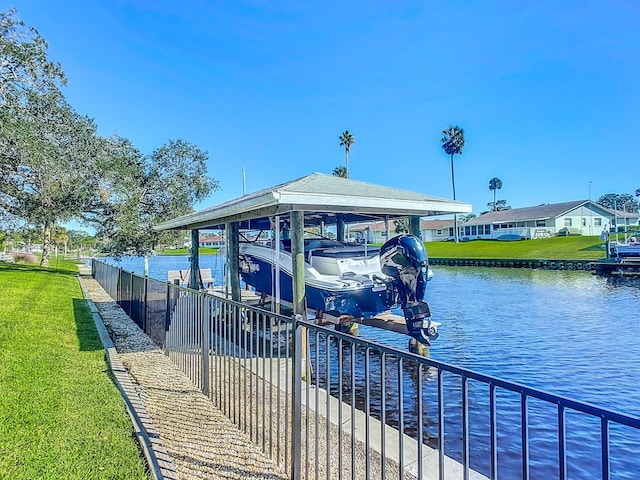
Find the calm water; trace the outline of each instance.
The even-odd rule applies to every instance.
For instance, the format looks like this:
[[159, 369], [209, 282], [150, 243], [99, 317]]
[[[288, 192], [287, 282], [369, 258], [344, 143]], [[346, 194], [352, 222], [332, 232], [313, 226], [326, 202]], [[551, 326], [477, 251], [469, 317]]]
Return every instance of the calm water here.
[[[435, 319], [440, 322], [440, 337], [431, 348], [430, 356], [435, 359], [632, 415], [640, 417], [640, 309], [640, 280], [617, 281], [583, 272], [459, 267], [436, 267], [434, 279], [428, 284], [427, 296]], [[597, 468], [599, 450], [590, 447], [587, 434], [599, 431], [597, 423], [570, 430], [568, 441], [576, 455], [583, 457], [582, 463], [569, 472], [569, 478], [589, 478]], [[553, 478], [554, 470], [536, 469], [538, 455], [544, 464], [546, 444], [555, 433], [555, 409], [549, 412], [532, 405], [530, 424], [552, 425], [549, 435], [531, 439], [532, 478]], [[639, 478], [640, 474], [624, 458], [640, 458], [639, 438], [619, 435], [612, 429], [612, 462], [618, 469], [613, 478]], [[187, 257], [157, 257], [150, 258], [150, 276], [165, 281], [167, 269], [188, 269]], [[407, 336], [360, 326], [360, 336], [403, 349], [407, 348]], [[519, 466], [510, 460], [507, 450], [500, 459], [502, 478], [519, 478]], [[201, 256], [201, 267], [212, 269], [213, 277], [222, 278], [223, 262], [219, 256]], [[516, 397], [505, 398], [506, 410], [498, 414], [519, 424]], [[124, 269], [142, 273], [142, 258], [128, 258], [119, 263]], [[472, 466], [486, 472], [486, 454], [472, 454]], [[488, 430], [484, 413], [475, 418], [472, 411], [470, 421], [480, 430]], [[507, 421], [499, 438], [499, 443], [519, 435], [516, 430], [510, 431]], [[456, 456], [459, 448], [453, 443], [446, 452]], [[426, 426], [427, 436], [434, 436], [433, 427]], [[477, 409], [482, 412], [486, 406], [483, 400]], [[407, 377], [409, 391], [413, 379]], [[575, 421], [568, 413], [567, 423]], [[451, 418], [452, 426], [459, 420]]]

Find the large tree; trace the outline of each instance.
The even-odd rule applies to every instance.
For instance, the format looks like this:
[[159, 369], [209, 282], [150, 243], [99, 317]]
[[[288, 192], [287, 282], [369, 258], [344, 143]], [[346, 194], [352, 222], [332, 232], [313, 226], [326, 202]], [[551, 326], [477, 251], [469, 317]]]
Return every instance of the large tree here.
[[[442, 136], [441, 141], [442, 147], [445, 153], [450, 156], [451, 176], [453, 195], [453, 200], [456, 200], [455, 180], [454, 169], [454, 155], [462, 155], [465, 144], [464, 130], [457, 126], [450, 126], [442, 131]], [[456, 243], [458, 243], [457, 218], [457, 214], [454, 214], [454, 238]]]
[[26, 27], [14, 10], [0, 14], [0, 220], [15, 219], [40, 227], [44, 237], [42, 265], [48, 266], [52, 229], [61, 222], [81, 218], [95, 226], [102, 238], [108, 239], [115, 253], [147, 254], [162, 236], [152, 228], [154, 224], [191, 211], [196, 201], [202, 200], [218, 183], [206, 176], [207, 153], [182, 140], [172, 141], [145, 157], [128, 140], [117, 137], [106, 139], [97, 135], [95, 122], [76, 113], [66, 101], [60, 89], [65, 84], [65, 77], [59, 65], [47, 59], [47, 44], [34, 28]]
[[9, 184], [13, 182], [12, 176], [19, 171], [24, 160], [16, 142], [24, 125], [23, 119], [30, 114], [24, 111], [33, 107], [33, 97], [47, 95], [54, 96], [59, 95], [60, 87], [67, 82], [60, 65], [49, 60], [47, 56], [47, 43], [35, 28], [26, 26], [13, 8], [6, 12], [0, 12], [0, 224], [19, 223], [20, 217], [15, 215], [15, 210], [6, 208], [14, 203], [7, 189]]
[[597, 203], [612, 210], [631, 212], [637, 212], [640, 206], [638, 201], [634, 199], [634, 196], [630, 194], [618, 194], [611, 193], [600, 196], [597, 201]]
[[166, 233], [155, 231], [154, 226], [168, 219], [191, 212], [196, 202], [204, 200], [211, 191], [218, 189], [218, 182], [207, 176], [206, 162], [208, 158], [207, 153], [196, 146], [182, 140], [171, 141], [145, 156], [124, 139], [112, 139], [112, 147], [116, 153], [114, 157], [118, 159], [118, 168], [112, 172], [114, 177], [126, 171], [126, 178], [120, 181], [107, 178], [105, 182], [106, 208], [103, 204], [97, 212], [91, 212], [86, 218], [96, 226], [98, 237], [106, 243], [111, 253], [116, 256], [127, 255], [150, 255]]
[[490, 191], [493, 191], [493, 206], [492, 210], [495, 211], [497, 210], [496, 199], [496, 191], [502, 188], [502, 182], [499, 178], [495, 177], [493, 177], [489, 182], [489, 187]]
[[96, 128], [92, 121], [77, 114], [66, 102], [60, 90], [66, 80], [60, 65], [49, 60], [47, 54], [48, 44], [35, 28], [26, 26], [13, 10], [0, 13], [0, 219], [20, 218], [31, 224], [41, 226], [43, 234], [43, 253], [41, 265], [48, 266], [51, 229], [56, 222], [68, 220], [80, 213], [83, 198], [92, 193], [88, 180], [95, 176], [88, 173], [94, 153]]
[[0, 140], [3, 146], [2, 155], [6, 160], [2, 175], [2, 194], [0, 198], [1, 208], [10, 214], [22, 217], [31, 224], [41, 226], [43, 234], [43, 250], [41, 265], [48, 266], [52, 227], [58, 223], [78, 217], [95, 192], [95, 181], [99, 176], [94, 167], [99, 153], [100, 143], [96, 134], [96, 127], [93, 121], [76, 113], [56, 91], [42, 95], [29, 95], [24, 107], [15, 110], [9, 125], [0, 132]]
[[340, 142], [340, 146], [343, 146], [345, 150], [345, 165], [346, 173], [345, 177], [349, 179], [349, 164], [348, 162], [350, 150], [352, 145], [355, 144], [355, 138], [352, 133], [347, 130], [345, 130], [339, 138]]

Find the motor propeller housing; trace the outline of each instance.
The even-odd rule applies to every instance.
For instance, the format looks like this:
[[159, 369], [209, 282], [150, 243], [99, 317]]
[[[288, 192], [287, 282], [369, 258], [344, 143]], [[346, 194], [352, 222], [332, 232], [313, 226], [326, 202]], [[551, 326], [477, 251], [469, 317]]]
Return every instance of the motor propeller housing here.
[[397, 295], [397, 299], [403, 311], [409, 335], [428, 345], [430, 340], [438, 338], [437, 328], [432, 324], [429, 305], [424, 299], [427, 279], [428, 261], [424, 244], [416, 236], [404, 234], [395, 237], [386, 242], [380, 249], [380, 259], [382, 272], [392, 278], [393, 287]]

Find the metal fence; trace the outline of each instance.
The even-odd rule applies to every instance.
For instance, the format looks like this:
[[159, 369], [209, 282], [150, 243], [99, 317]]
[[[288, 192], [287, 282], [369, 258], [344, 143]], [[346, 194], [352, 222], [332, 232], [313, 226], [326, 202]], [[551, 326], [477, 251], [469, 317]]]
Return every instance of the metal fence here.
[[95, 261], [94, 277], [144, 331], [163, 347], [168, 357], [242, 430], [295, 479], [371, 479], [414, 478], [421, 479], [538, 478], [633, 479], [640, 470], [640, 419], [621, 414], [385, 346], [305, 321], [280, 315], [204, 293], [141, 277]]

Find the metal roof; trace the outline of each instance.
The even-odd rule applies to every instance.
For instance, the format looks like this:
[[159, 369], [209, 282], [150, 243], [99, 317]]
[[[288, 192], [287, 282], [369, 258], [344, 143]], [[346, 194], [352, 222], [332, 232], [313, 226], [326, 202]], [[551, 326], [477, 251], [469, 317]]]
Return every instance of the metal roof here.
[[470, 213], [472, 208], [471, 204], [459, 202], [423, 194], [320, 173], [314, 173], [307, 176], [279, 185], [252, 193], [224, 203], [173, 219], [156, 226], [156, 230], [163, 230], [223, 228], [226, 223], [239, 222], [240, 228], [269, 229], [269, 217], [277, 215], [285, 215], [293, 211], [305, 211], [305, 226], [319, 225], [323, 221], [327, 226], [337, 222], [336, 214], [341, 214], [347, 223], [379, 219], [412, 216], [428, 216], [458, 213]]

